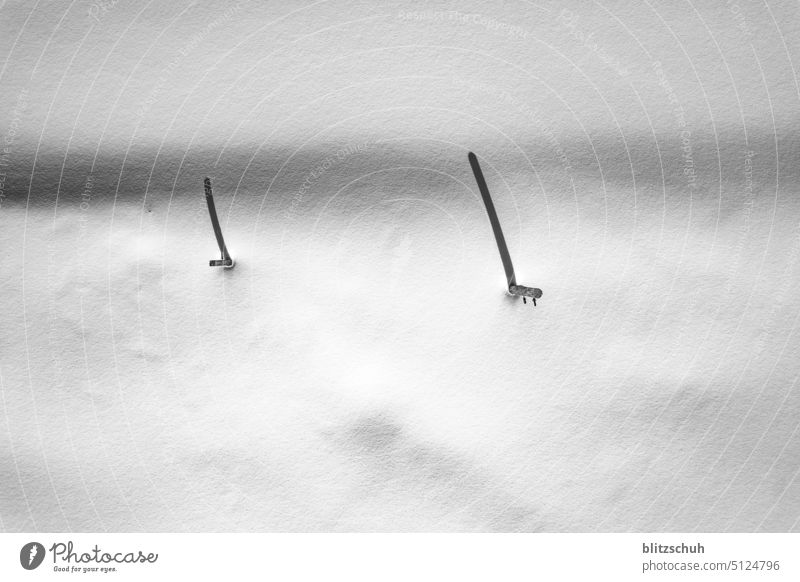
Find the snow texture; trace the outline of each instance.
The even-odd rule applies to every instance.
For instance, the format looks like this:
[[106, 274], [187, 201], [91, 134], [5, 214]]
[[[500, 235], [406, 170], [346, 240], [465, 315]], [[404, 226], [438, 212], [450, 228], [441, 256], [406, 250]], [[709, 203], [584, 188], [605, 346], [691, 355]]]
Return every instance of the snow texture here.
[[[793, 531], [800, 529], [800, 340], [800, 199], [798, 195], [798, 7], [789, 1], [738, 5], [486, 2], [446, 5], [357, 2], [242, 2], [33, 6], [15, 2], [0, 6], [2, 184], [0, 217], [0, 531]], [[544, 290], [536, 308], [509, 294], [492, 231], [467, 159], [468, 150], [479, 156], [521, 284]], [[202, 191], [206, 174], [213, 179], [215, 201], [235, 269], [209, 268], [219, 255]]]

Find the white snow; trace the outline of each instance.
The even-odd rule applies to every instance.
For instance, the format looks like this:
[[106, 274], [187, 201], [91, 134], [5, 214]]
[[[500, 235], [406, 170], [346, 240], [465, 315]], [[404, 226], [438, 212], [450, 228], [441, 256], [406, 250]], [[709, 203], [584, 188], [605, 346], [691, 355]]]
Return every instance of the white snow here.
[[[747, 258], [765, 251], [763, 233], [751, 233], [759, 248], [733, 255], [741, 216], [718, 230], [712, 259], [710, 238], [678, 221], [628, 218], [624, 234], [586, 220], [580, 230], [568, 211], [550, 208], [550, 237], [533, 218], [509, 236], [522, 281], [545, 289], [536, 309], [504, 294], [502, 268], [478, 194], [454, 182], [449, 190], [404, 197], [405, 175], [391, 172], [366, 188], [373, 195], [346, 192], [282, 230], [279, 216], [258, 215], [256, 206], [231, 211], [224, 231], [238, 260], [232, 272], [206, 266], [216, 252], [199, 181], [196, 195], [175, 200], [156, 192], [149, 212], [138, 204], [98, 205], [83, 232], [75, 210], [24, 214], [20, 208], [4, 209], [4, 248], [18, 250], [6, 254], [5, 269], [3, 329], [18, 329], [17, 341], [4, 341], [3, 386], [8, 462], [16, 464], [19, 480], [7, 478], [3, 515], [6, 526], [23, 529], [131, 530], [399, 530], [786, 529], [794, 525], [793, 500], [796, 445], [796, 343], [790, 337], [796, 315], [798, 243], [796, 227], [776, 225], [773, 244], [790, 250], [785, 259], [770, 251], [761, 263]], [[507, 225], [516, 225], [507, 200], [497, 199]], [[752, 224], [765, 224], [771, 210], [754, 208]], [[225, 208], [231, 196], [217, 184], [218, 205]], [[534, 198], [521, 194], [519, 205], [535, 205]], [[465, 155], [460, 180], [471, 176]]]

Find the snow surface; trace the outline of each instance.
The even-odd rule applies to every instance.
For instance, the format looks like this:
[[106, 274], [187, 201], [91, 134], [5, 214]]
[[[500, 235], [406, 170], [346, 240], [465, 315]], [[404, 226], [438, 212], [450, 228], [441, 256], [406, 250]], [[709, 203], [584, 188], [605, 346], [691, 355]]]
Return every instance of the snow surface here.
[[[800, 529], [800, 341], [800, 251], [795, 86], [775, 80], [792, 69], [775, 37], [757, 50], [776, 54], [756, 78], [752, 55], [736, 43], [735, 20], [710, 34], [687, 16], [664, 8], [661, 16], [686, 35], [683, 45], [646, 9], [616, 11], [653, 53], [646, 55], [598, 27], [605, 60], [559, 21], [559, 9], [479, 3], [461, 9], [525, 27], [526, 38], [481, 26], [398, 15], [397, 9], [352, 3], [342, 11], [296, 8], [251, 46], [226, 61], [224, 52], [267, 18], [247, 2], [232, 16], [210, 3], [140, 19], [120, 2], [92, 30], [95, 54], [65, 33], [53, 34], [53, 47], [18, 49], [8, 75], [23, 77], [3, 98], [16, 129], [0, 221], [0, 529], [8, 531], [785, 531]], [[517, 270], [517, 281], [545, 291], [535, 308], [505, 294], [502, 264], [466, 157], [473, 149], [481, 161]], [[218, 254], [202, 194], [205, 175], [211, 175], [225, 238], [238, 263], [232, 271], [207, 267]], [[706, 47], [714, 37], [735, 66], [731, 86]], [[211, 13], [221, 24], [203, 43], [185, 39]], [[121, 34], [127, 24], [167, 31], [161, 37]], [[681, 48], [706, 84], [690, 85]], [[574, 70], [552, 50], [536, 38], [573, 52]], [[67, 70], [62, 77], [30, 72], [41, 50], [43, 71]], [[750, 14], [749, 26], [770, 31], [773, 21]], [[609, 53], [629, 69], [624, 76], [609, 69]], [[679, 94], [685, 126], [676, 117], [670, 93]], [[275, 70], [298, 77], [275, 89]], [[519, 81], [522, 64], [541, 73]], [[595, 21], [580, 13], [587, 35]], [[688, 127], [691, 165], [684, 154]]]
[[[151, 203], [94, 206], [84, 231], [74, 210], [28, 213], [16, 208], [4, 211], [3, 248], [25, 239], [26, 244], [5, 259], [3, 328], [20, 333], [4, 336], [3, 386], [8, 466], [2, 512], [6, 527], [25, 529], [350, 530], [447, 530], [790, 529], [796, 519], [797, 408], [795, 328], [799, 239], [789, 226], [772, 233], [778, 247], [794, 246], [788, 261], [760, 247], [734, 252], [743, 218], [734, 217], [712, 237], [699, 235], [682, 220], [637, 219], [631, 208], [613, 231], [589, 211], [582, 217], [550, 207], [550, 223], [526, 201], [530, 218], [510, 231], [520, 279], [546, 291], [536, 309], [504, 294], [502, 267], [465, 157], [449, 188], [414, 194], [408, 170], [397, 170], [328, 199], [323, 207], [282, 227], [280, 212], [256, 211], [260, 196], [233, 206], [224, 229], [238, 262], [232, 272], [206, 267], [216, 252], [199, 181], [196, 196], [174, 200], [155, 192]], [[753, 209], [752, 224], [766, 224], [769, 207]], [[498, 201], [500, 215], [514, 217], [509, 200]], [[763, 241], [766, 233], [752, 232], [747, 238]], [[230, 199], [220, 184], [217, 199]]]

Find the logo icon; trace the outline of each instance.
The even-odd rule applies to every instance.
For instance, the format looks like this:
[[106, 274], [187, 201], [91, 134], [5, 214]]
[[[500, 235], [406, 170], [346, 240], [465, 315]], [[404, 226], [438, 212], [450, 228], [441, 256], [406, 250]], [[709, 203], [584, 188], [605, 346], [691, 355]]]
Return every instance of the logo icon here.
[[23, 546], [20, 552], [20, 562], [23, 568], [27, 570], [32, 570], [37, 568], [43, 561], [45, 557], [45, 549], [43, 545], [37, 542], [29, 542]]

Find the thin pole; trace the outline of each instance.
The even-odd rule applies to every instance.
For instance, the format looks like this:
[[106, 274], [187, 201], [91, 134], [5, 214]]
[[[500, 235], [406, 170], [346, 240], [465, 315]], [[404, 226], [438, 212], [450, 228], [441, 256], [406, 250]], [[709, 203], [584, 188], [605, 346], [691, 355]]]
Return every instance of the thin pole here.
[[516, 281], [514, 269], [508, 249], [504, 237], [501, 226], [494, 207], [492, 199], [475, 153], [469, 152], [468, 158], [485, 205], [494, 234], [505, 272], [507, 280], [507, 284], [509, 288], [516, 285]]
[[509, 293], [514, 296], [523, 297], [523, 303], [527, 303], [527, 297], [531, 298], [534, 306], [536, 306], [536, 299], [542, 296], [542, 290], [517, 284], [514, 269], [495, 208], [475, 153], [469, 152], [468, 157], [486, 208], [506, 275]]
[[204, 180], [205, 194], [211, 221], [215, 236], [220, 250], [221, 260], [217, 262], [213, 260], [209, 262], [209, 266], [232, 266], [232, 261], [225, 244], [215, 207], [210, 178], [206, 177]]

